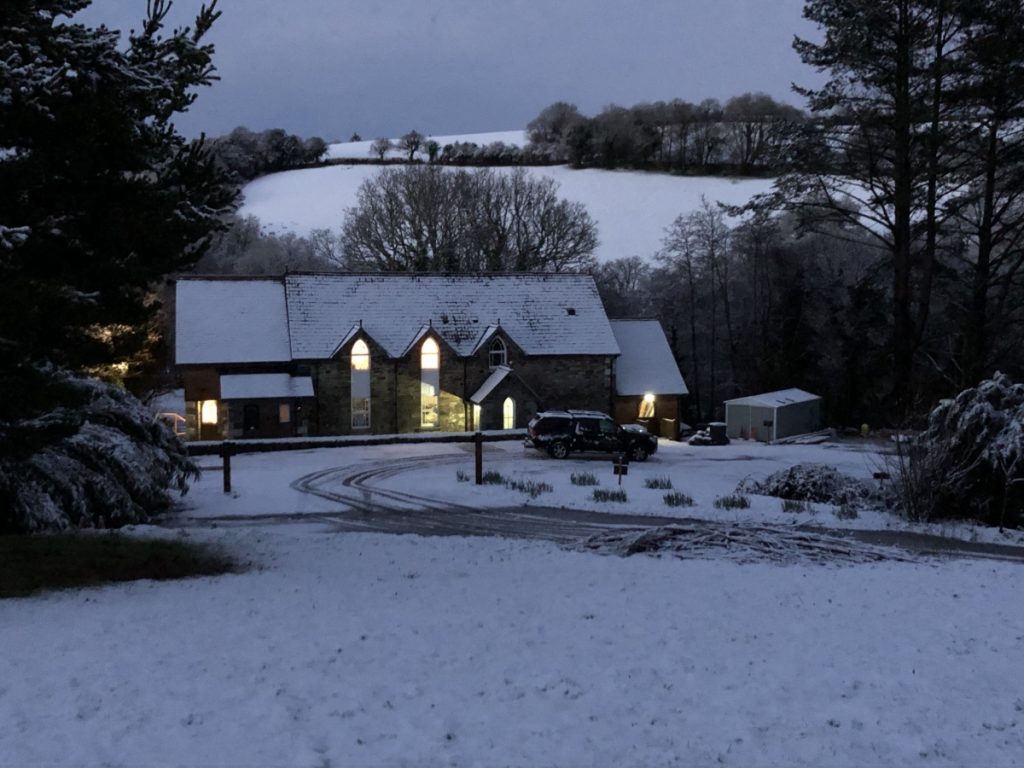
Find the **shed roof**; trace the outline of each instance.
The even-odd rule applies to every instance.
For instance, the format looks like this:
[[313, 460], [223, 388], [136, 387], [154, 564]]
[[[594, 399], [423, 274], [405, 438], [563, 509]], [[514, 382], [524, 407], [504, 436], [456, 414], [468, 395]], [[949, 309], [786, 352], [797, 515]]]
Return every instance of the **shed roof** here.
[[742, 405], [773, 408], [821, 399], [821, 397], [797, 388], [788, 389], [724, 401], [728, 405]]
[[273, 279], [225, 279], [202, 280], [186, 279], [177, 282], [175, 331], [177, 364], [272, 362], [290, 361], [291, 357], [285, 297], [280, 280]]
[[314, 396], [314, 392], [311, 377], [307, 376], [295, 377], [285, 373], [262, 373], [254, 374], [222, 375], [220, 379], [221, 395], [222, 400], [234, 400], [272, 398], [309, 398]]
[[647, 394], [662, 395], [678, 395], [687, 394], [688, 390], [673, 355], [659, 321], [639, 319], [609, 321], [621, 354], [615, 363], [617, 395], [630, 396]]

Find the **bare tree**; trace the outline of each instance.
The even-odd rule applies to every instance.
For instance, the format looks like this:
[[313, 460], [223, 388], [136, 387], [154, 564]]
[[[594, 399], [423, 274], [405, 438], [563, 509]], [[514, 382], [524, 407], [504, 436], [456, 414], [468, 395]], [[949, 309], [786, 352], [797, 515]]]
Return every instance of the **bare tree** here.
[[393, 146], [392, 142], [388, 139], [383, 137], [378, 137], [372, 143], [370, 149], [370, 153], [382, 161], [387, 153]]
[[341, 243], [348, 268], [393, 271], [579, 271], [591, 269], [597, 241], [595, 225], [581, 204], [559, 199], [556, 184], [551, 178], [536, 178], [520, 167], [509, 172], [448, 170], [434, 165], [390, 169], [364, 182], [358, 193], [358, 205], [346, 212]]
[[398, 147], [407, 153], [409, 162], [413, 161], [416, 153], [423, 146], [424, 136], [415, 130], [413, 130], [401, 136]]

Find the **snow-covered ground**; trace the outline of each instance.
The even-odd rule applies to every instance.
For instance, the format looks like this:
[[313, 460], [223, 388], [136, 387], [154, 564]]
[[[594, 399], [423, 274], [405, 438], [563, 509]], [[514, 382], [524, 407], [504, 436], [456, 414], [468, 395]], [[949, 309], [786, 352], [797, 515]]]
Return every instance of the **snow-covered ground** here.
[[[0, 602], [0, 765], [662, 765], [1015, 765], [1024, 753], [1024, 693], [1015, 681], [1024, 662], [1024, 617], [1019, 592], [1021, 565], [994, 561], [958, 560], [842, 566], [786, 566], [639, 556], [627, 559], [567, 551], [549, 542], [339, 533], [313, 524], [136, 531], [216, 542], [252, 567], [242, 574], [169, 583], [142, 582]], [[844, 446], [767, 446], [736, 442], [725, 449], [664, 445], [648, 464], [633, 464], [626, 480], [630, 511], [669, 511], [642, 490], [645, 475], [667, 476], [700, 503], [683, 514], [717, 514], [707, 503], [747, 474], [761, 475], [794, 461], [819, 460], [863, 476], [873, 471], [871, 453]], [[337, 509], [330, 502], [295, 492], [288, 483], [315, 470], [398, 458], [458, 454], [457, 445], [353, 447], [234, 458], [235, 497], [220, 493], [220, 472], [209, 470], [187, 499], [193, 516]], [[556, 489], [535, 502], [577, 502], [569, 471], [592, 470], [606, 488], [613, 482], [606, 458], [557, 462], [513, 443], [488, 445], [487, 467], [551, 483]], [[383, 481], [421, 493], [476, 499], [481, 490], [456, 480], [457, 462]], [[499, 505], [523, 495], [490, 487], [478, 501]], [[751, 520], [776, 515], [777, 500], [755, 500]], [[817, 517], [839, 522], [824, 508]]]
[[[337, 511], [339, 505], [291, 488], [290, 483], [301, 476], [336, 467], [364, 468], [392, 460], [434, 456], [438, 463], [368, 480], [366, 486], [409, 493], [439, 501], [482, 508], [497, 508], [530, 505], [645, 515], [701, 518], [718, 521], [806, 525], [836, 528], [907, 530], [977, 541], [1024, 545], [1024, 534], [959, 523], [914, 525], [881, 510], [861, 509], [855, 519], [840, 519], [831, 505], [814, 504], [810, 513], [783, 512], [780, 499], [750, 495], [750, 509], [715, 509], [715, 499], [735, 492], [739, 482], [749, 477], [759, 481], [772, 473], [805, 461], [830, 465], [853, 477], [870, 480], [875, 472], [885, 469], [885, 460], [873, 442], [857, 440], [816, 445], [768, 445], [752, 441], [734, 441], [726, 447], [699, 447], [662, 440], [657, 453], [644, 463], [633, 463], [621, 484], [627, 495], [626, 503], [593, 501], [593, 487], [573, 485], [571, 475], [580, 472], [592, 473], [604, 489], [619, 489], [609, 456], [585, 453], [560, 462], [517, 441], [485, 444], [484, 469], [497, 471], [506, 479], [545, 483], [553, 489], [534, 498], [504, 485], [483, 485], [457, 481], [458, 471], [473, 475], [474, 464], [471, 444], [422, 444], [322, 449], [311, 451], [239, 455], [232, 459], [233, 495], [224, 498], [220, 471], [207, 471], [183, 501], [189, 517], [270, 515]], [[645, 487], [649, 478], [668, 478], [673, 489], [693, 497], [694, 507], [669, 507], [664, 502], [665, 491]], [[217, 468], [221, 460], [203, 456], [201, 465]]]
[[[665, 231], [678, 216], [699, 209], [702, 195], [709, 201], [738, 205], [748, 202], [753, 195], [769, 191], [772, 181], [767, 179], [734, 179], [719, 177], [682, 177], [651, 173], [589, 169], [576, 170], [563, 166], [527, 168], [529, 174], [552, 177], [558, 184], [560, 197], [584, 204], [597, 226], [600, 243], [595, 253], [598, 260], [603, 261], [637, 255], [649, 259], [662, 248]], [[243, 188], [244, 200], [239, 213], [258, 217], [268, 232], [308, 235], [314, 228], [339, 232], [347, 209], [356, 205], [358, 189], [363, 182], [379, 173], [382, 165], [336, 165], [327, 167], [285, 172], [258, 178]], [[509, 168], [497, 168], [495, 172], [508, 173]]]

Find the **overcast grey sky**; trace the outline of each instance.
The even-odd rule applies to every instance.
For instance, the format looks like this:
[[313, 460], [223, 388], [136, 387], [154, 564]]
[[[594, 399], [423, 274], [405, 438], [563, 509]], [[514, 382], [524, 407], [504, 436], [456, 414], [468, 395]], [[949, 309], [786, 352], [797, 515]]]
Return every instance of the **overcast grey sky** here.
[[[813, 36], [815, 30], [801, 18], [802, 0], [399, 0], [219, 0], [223, 14], [211, 33], [220, 82], [202, 91], [195, 105], [178, 123], [184, 133], [219, 135], [241, 124], [255, 130], [277, 127], [306, 136], [346, 140], [355, 130], [365, 138], [399, 135], [413, 128], [429, 135], [520, 129], [545, 106], [560, 99], [574, 103], [587, 115], [612, 102], [624, 105], [678, 97], [695, 102], [707, 97], [723, 99], [748, 91], [761, 91], [802, 107], [789, 84], [818, 82], [814, 71], [802, 65], [790, 46], [794, 35]], [[140, 27], [146, 0], [98, 0], [75, 20], [124, 30]], [[174, 0], [173, 22], [189, 24], [201, 0]]]

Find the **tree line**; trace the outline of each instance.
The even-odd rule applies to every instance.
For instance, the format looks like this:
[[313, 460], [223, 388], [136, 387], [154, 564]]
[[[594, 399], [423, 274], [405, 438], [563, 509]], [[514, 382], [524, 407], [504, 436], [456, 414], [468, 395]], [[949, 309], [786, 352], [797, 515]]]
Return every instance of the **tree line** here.
[[528, 135], [535, 155], [579, 166], [665, 170], [688, 173], [728, 172], [746, 175], [771, 172], [787, 164], [789, 146], [796, 128], [807, 119], [802, 111], [762, 93], [745, 93], [722, 103], [715, 99], [706, 99], [696, 104], [680, 99], [637, 104], [631, 107], [609, 105], [592, 118], [581, 114], [575, 104], [556, 102], [546, 107], [527, 125]]

